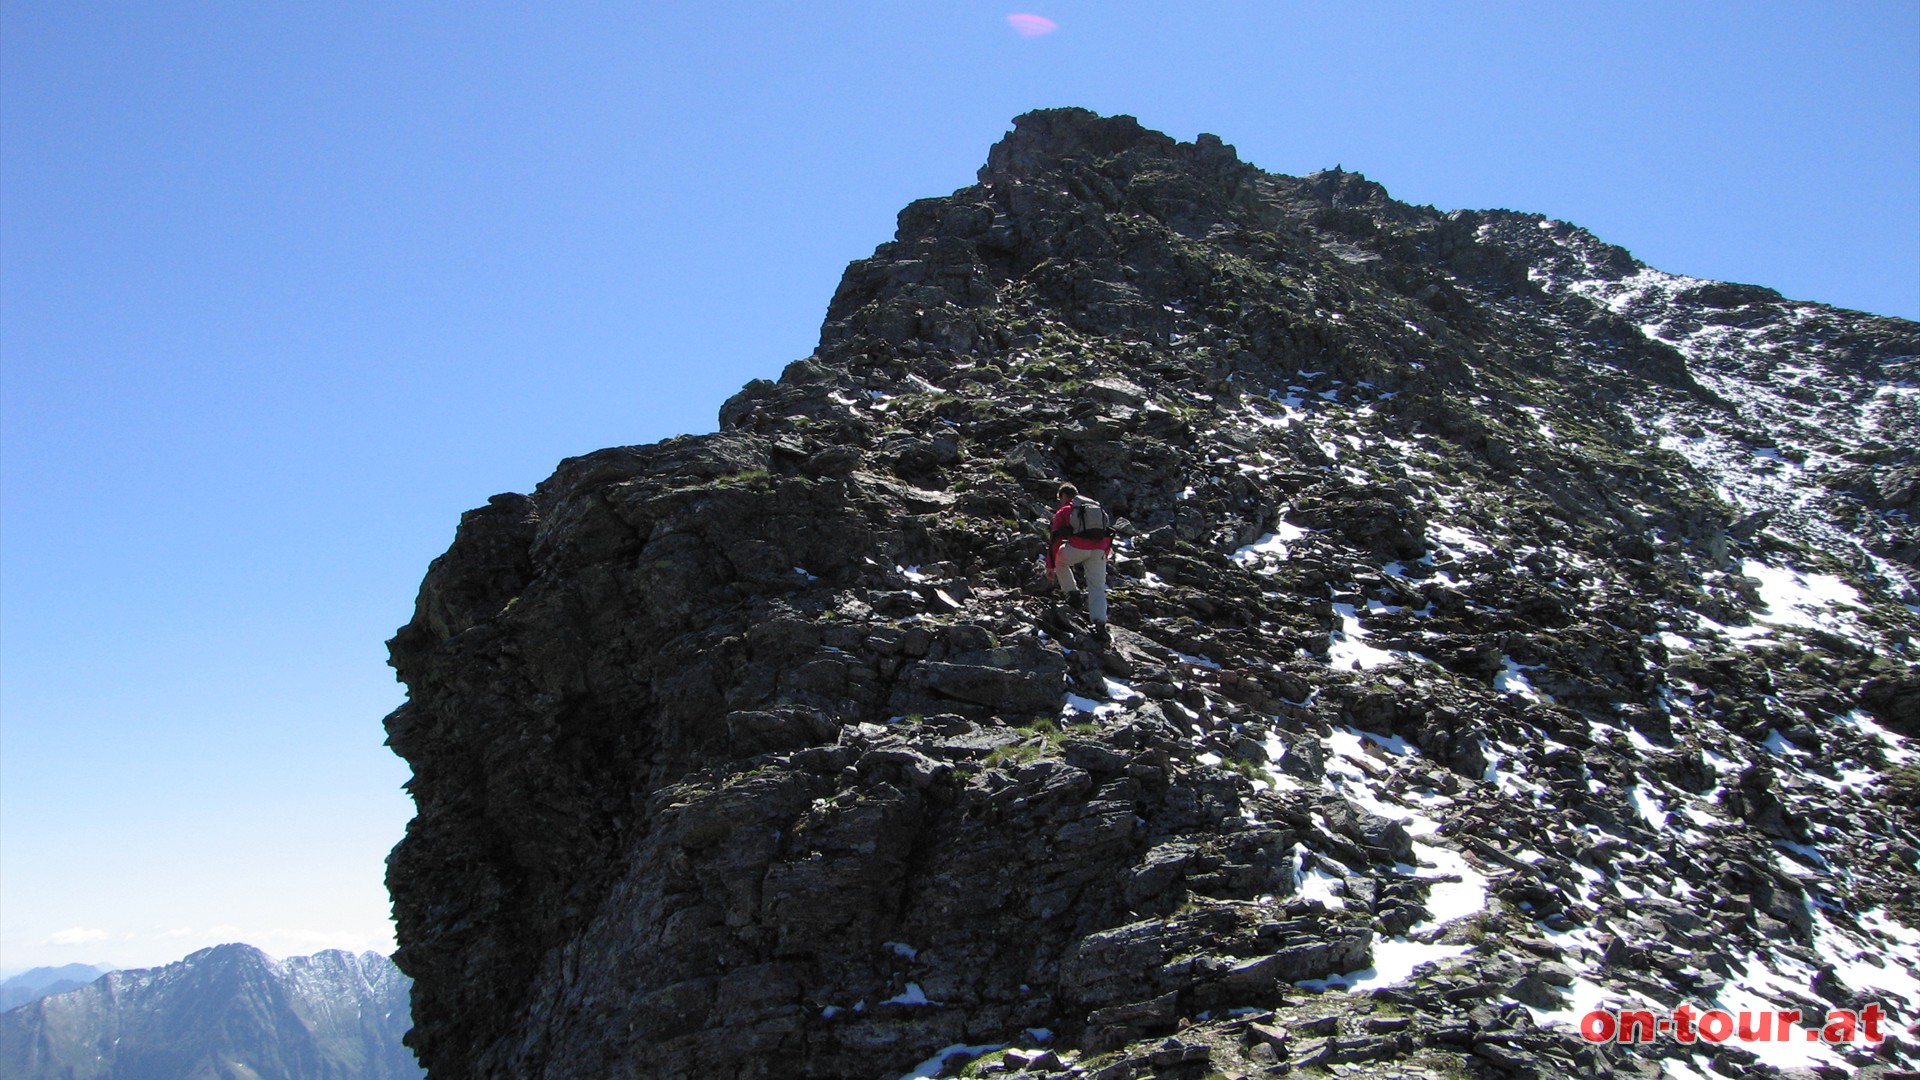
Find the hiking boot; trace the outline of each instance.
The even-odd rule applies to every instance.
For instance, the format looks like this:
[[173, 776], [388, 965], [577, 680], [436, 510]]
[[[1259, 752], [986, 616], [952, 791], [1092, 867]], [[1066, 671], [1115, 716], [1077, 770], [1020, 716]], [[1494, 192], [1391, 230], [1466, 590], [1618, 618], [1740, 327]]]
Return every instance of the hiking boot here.
[[1103, 621], [1096, 621], [1094, 624], [1094, 635], [1101, 644], [1106, 644], [1110, 643], [1111, 639], [1109, 628], [1107, 622]]

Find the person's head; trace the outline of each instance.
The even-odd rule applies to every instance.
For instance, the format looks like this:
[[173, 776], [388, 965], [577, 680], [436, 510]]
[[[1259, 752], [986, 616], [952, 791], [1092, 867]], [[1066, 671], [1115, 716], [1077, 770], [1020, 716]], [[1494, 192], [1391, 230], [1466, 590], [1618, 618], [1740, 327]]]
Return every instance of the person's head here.
[[1057, 493], [1058, 500], [1063, 503], [1069, 502], [1078, 497], [1079, 493], [1077, 487], [1071, 483], [1062, 483], [1059, 487]]

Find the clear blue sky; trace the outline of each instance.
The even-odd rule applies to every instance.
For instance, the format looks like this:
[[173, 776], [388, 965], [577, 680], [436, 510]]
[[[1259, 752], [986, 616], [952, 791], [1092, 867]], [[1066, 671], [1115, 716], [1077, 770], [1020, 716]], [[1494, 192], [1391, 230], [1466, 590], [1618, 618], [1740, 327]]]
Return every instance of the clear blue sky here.
[[[390, 945], [381, 861], [410, 814], [403, 765], [382, 747], [381, 717], [401, 700], [383, 649], [463, 509], [539, 482], [562, 456], [709, 429], [725, 396], [809, 352], [841, 269], [890, 236], [898, 208], [966, 185], [1016, 113], [1061, 104], [1129, 114], [1185, 140], [1211, 130], [1269, 171], [1360, 170], [1413, 203], [1536, 211], [1580, 224], [1671, 272], [1773, 285], [1790, 296], [1920, 318], [1920, 4], [1880, 3], [911, 3], [775, 4], [503, 3], [151, 4], [5, 0], [0, 28], [0, 969], [84, 960], [153, 965], [221, 940], [245, 940], [279, 955]], [[1046, 15], [1058, 30], [1023, 38], [1005, 16]]]

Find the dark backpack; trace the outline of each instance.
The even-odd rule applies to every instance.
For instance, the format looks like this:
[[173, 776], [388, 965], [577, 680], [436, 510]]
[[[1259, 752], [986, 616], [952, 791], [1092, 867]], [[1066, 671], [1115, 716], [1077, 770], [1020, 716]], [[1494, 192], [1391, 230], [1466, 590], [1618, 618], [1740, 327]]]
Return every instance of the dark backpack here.
[[1095, 501], [1082, 497], [1076, 497], [1069, 520], [1069, 532], [1072, 537], [1091, 539], [1103, 539], [1112, 536], [1113, 523], [1109, 513]]

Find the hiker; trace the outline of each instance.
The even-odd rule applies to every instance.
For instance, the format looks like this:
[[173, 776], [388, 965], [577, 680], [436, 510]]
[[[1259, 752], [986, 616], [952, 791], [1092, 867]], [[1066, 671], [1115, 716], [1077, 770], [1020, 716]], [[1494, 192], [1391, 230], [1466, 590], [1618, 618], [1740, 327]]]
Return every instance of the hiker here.
[[1073, 570], [1076, 565], [1084, 567], [1089, 611], [1097, 633], [1105, 637], [1107, 620], [1106, 565], [1112, 547], [1110, 518], [1097, 502], [1080, 496], [1076, 486], [1070, 483], [1062, 483], [1056, 494], [1061, 504], [1052, 517], [1051, 538], [1046, 561], [1048, 569], [1063, 590], [1068, 606], [1077, 603], [1077, 586]]

